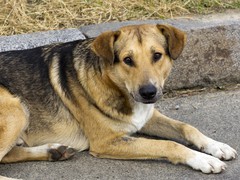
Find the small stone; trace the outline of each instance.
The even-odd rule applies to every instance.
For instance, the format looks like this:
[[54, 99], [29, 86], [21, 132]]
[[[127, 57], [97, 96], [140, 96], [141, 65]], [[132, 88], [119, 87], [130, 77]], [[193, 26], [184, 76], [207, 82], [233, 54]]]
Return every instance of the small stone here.
[[175, 110], [179, 110], [180, 106], [178, 105], [176, 105], [175, 108]]

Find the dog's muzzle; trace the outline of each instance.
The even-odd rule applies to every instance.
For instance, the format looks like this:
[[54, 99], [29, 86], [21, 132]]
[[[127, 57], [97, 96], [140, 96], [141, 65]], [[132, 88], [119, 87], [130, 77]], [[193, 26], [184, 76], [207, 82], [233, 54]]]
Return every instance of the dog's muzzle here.
[[139, 88], [138, 93], [136, 93], [134, 97], [134, 94], [133, 96], [135, 100], [135, 101], [140, 102], [147, 104], [155, 103], [160, 97], [162, 95], [162, 91], [161, 87], [159, 90], [152, 84], [147, 84], [149, 85], [144, 85]]

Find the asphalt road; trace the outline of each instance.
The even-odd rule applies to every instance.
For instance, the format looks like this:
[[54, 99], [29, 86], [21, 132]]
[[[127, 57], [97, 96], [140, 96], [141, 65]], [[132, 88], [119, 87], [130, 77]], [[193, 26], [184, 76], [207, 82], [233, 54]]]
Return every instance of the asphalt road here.
[[[195, 171], [188, 167], [183, 165], [173, 165], [165, 161], [150, 160], [144, 161], [127, 161], [102, 159], [94, 158], [86, 152], [79, 153], [70, 160], [61, 162], [32, 162], [9, 164], [0, 164], [0, 175], [29, 180], [60, 180], [107, 179], [135, 179], [158, 179], [162, 180], [173, 179], [183, 180], [192, 179], [196, 180], [199, 179], [236, 180], [240, 179], [240, 163], [239, 158], [235, 160], [226, 162], [228, 167], [222, 174], [206, 175], [200, 172]], [[240, 118], [240, 90], [234, 90], [230, 91], [223, 91], [212, 93], [204, 93], [198, 95], [165, 99], [160, 102], [157, 106], [163, 113], [173, 118], [180, 119], [193, 125], [198, 128], [207, 135], [217, 140], [224, 142], [228, 144], [240, 152], [240, 126], [239, 122]]]

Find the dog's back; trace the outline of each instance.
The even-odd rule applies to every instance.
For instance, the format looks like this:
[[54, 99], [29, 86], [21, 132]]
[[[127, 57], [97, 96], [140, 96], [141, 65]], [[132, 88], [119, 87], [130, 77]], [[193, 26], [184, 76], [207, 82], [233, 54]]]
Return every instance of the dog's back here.
[[0, 54], [0, 85], [8, 89], [11, 93], [27, 100], [32, 101], [43, 97], [41, 96], [47, 97], [51, 88], [49, 88], [50, 86], [48, 75], [48, 62], [44, 61], [43, 56], [41, 58], [42, 48], [35, 48], [35, 49], [20, 51], [15, 51], [5, 52]]

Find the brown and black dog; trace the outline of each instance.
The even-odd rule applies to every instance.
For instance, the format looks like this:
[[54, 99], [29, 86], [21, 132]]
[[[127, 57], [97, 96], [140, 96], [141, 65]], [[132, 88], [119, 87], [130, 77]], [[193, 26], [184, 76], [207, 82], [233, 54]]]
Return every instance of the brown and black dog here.
[[[26, 50], [6, 52], [0, 54], [0, 159], [1, 163], [37, 160], [48, 160], [52, 161], [69, 159], [76, 151], [89, 150], [92, 155], [102, 158], [127, 159], [166, 159], [175, 164], [180, 163], [188, 165], [194, 169], [207, 173], [219, 173], [227, 166], [221, 160], [229, 160], [235, 158], [237, 154], [230, 146], [216, 141], [204, 135], [195, 128], [189, 125], [167, 117], [163, 115], [154, 108], [154, 104], [161, 96], [164, 83], [170, 72], [173, 62], [181, 53], [185, 45], [186, 35], [178, 29], [170, 25], [140, 25], [123, 27], [117, 31], [111, 31], [103, 33], [95, 39], [91, 39], [47, 46]], [[160, 140], [131, 136], [135, 132], [173, 139], [183, 138], [194, 145], [206, 154], [193, 150], [173, 141], [167, 140]], [[18, 141], [23, 141], [25, 146], [19, 146]]]

